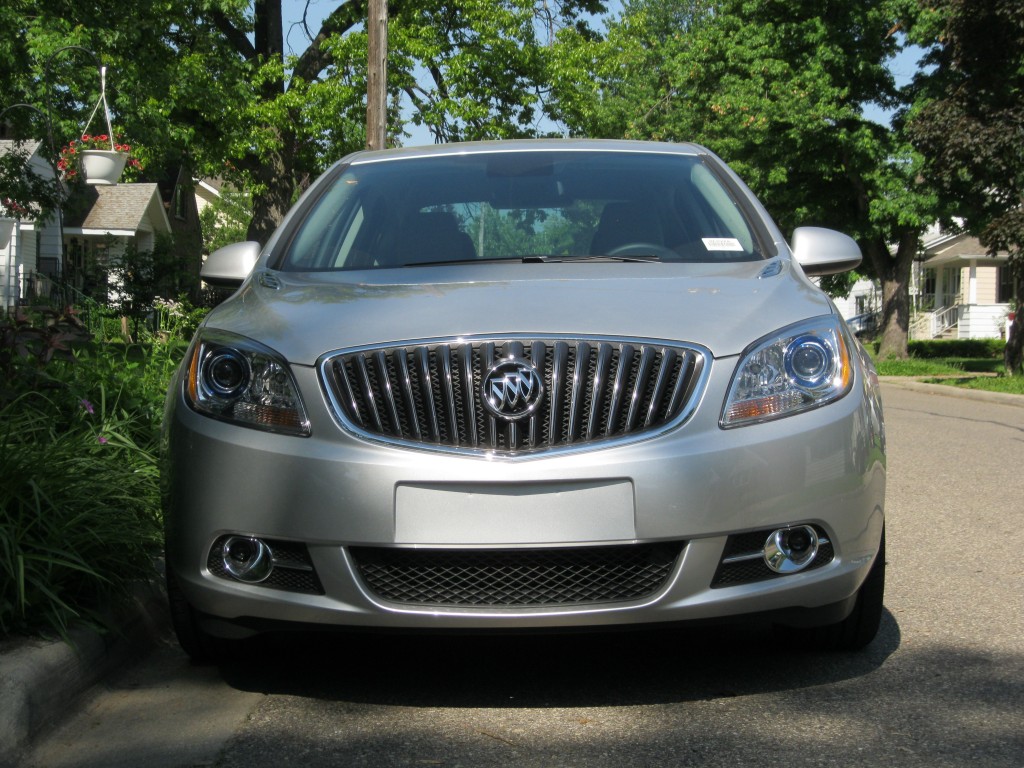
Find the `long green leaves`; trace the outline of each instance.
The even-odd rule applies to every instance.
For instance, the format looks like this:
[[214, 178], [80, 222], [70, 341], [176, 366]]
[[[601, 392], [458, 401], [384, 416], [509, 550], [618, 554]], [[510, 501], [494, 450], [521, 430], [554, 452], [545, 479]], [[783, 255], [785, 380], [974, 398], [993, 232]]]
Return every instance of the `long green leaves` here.
[[130, 361], [123, 347], [102, 346], [79, 352], [75, 361], [55, 360], [46, 364], [46, 389], [38, 390], [39, 376], [15, 366], [0, 406], [0, 635], [17, 633], [65, 635], [74, 622], [100, 626], [105, 611], [127, 595], [135, 581], [153, 577], [153, 561], [160, 547], [159, 483], [156, 455], [163, 396], [180, 352], [162, 345], [158, 351], [147, 350], [140, 360]]

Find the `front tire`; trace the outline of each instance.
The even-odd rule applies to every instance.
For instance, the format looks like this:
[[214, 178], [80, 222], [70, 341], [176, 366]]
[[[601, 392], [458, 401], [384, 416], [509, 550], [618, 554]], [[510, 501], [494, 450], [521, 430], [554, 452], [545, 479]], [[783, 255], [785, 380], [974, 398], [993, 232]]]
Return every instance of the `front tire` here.
[[869, 574], [858, 591], [855, 605], [849, 616], [836, 624], [812, 628], [776, 627], [777, 631], [782, 639], [813, 649], [829, 651], [854, 651], [861, 650], [873, 641], [880, 627], [883, 608], [886, 562], [885, 557], [885, 533], [883, 529], [880, 545]]
[[201, 628], [197, 614], [181, 590], [172, 572], [168, 569], [166, 575], [167, 592], [172, 625], [180, 645], [193, 662], [199, 664], [215, 664], [230, 658], [236, 642], [212, 636]]

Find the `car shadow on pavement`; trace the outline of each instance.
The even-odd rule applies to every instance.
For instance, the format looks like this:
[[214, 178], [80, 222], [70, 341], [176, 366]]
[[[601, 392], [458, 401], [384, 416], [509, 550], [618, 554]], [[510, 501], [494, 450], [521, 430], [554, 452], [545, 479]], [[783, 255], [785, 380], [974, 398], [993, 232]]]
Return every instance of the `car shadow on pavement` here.
[[239, 690], [373, 704], [421, 707], [561, 707], [638, 705], [703, 700], [825, 685], [865, 675], [879, 668], [901, 643], [900, 628], [894, 616], [885, 610], [878, 637], [860, 652], [822, 652], [793, 647], [775, 636], [769, 628], [716, 627], [541, 635], [443, 635], [344, 633], [289, 633], [250, 640], [235, 658], [219, 667], [225, 682]]

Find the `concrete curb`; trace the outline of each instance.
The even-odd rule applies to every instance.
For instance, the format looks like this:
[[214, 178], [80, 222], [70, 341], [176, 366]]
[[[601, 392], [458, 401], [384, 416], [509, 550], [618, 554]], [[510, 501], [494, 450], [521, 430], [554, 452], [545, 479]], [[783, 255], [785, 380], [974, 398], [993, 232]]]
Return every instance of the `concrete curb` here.
[[140, 585], [131, 605], [120, 622], [121, 630], [105, 635], [84, 628], [70, 632], [70, 642], [24, 639], [11, 641], [0, 650], [0, 768], [15, 767], [34, 737], [55, 723], [71, 709], [82, 694], [109, 674], [140, 656], [170, 631], [165, 594], [155, 583]]
[[878, 377], [883, 386], [889, 386], [932, 394], [970, 400], [994, 403], [1018, 407], [1024, 407], [1024, 395], [1011, 394], [968, 389], [951, 385], [928, 383], [911, 378], [888, 376], [889, 377]]

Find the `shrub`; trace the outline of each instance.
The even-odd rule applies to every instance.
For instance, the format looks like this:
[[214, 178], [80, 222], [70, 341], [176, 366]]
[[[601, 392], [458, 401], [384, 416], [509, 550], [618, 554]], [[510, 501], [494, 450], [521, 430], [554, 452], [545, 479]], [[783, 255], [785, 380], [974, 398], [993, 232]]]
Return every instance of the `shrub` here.
[[[911, 357], [922, 359], [949, 358], [976, 358], [993, 359], [1002, 357], [1005, 346], [1005, 341], [998, 339], [935, 339], [933, 340], [916, 340], [908, 342], [908, 351]], [[874, 343], [874, 351], [877, 356], [880, 341]]]
[[30, 394], [7, 403], [0, 411], [0, 559], [0, 633], [54, 633], [64, 636], [73, 622], [100, 626], [104, 609], [128, 594], [134, 580], [152, 577], [153, 557], [159, 549], [158, 482], [155, 454], [140, 447], [132, 437], [134, 417], [106, 400], [102, 391], [97, 405], [84, 399], [78, 403], [79, 414], [69, 414], [67, 404]]
[[153, 577], [153, 559], [160, 547], [159, 482], [156, 459], [165, 388], [185, 348], [182, 342], [126, 346], [85, 341], [72, 313], [42, 311], [30, 316], [24, 313], [0, 322], [0, 493], [0, 633], [65, 633], [72, 623], [99, 624], [104, 609], [128, 593], [136, 580]]

